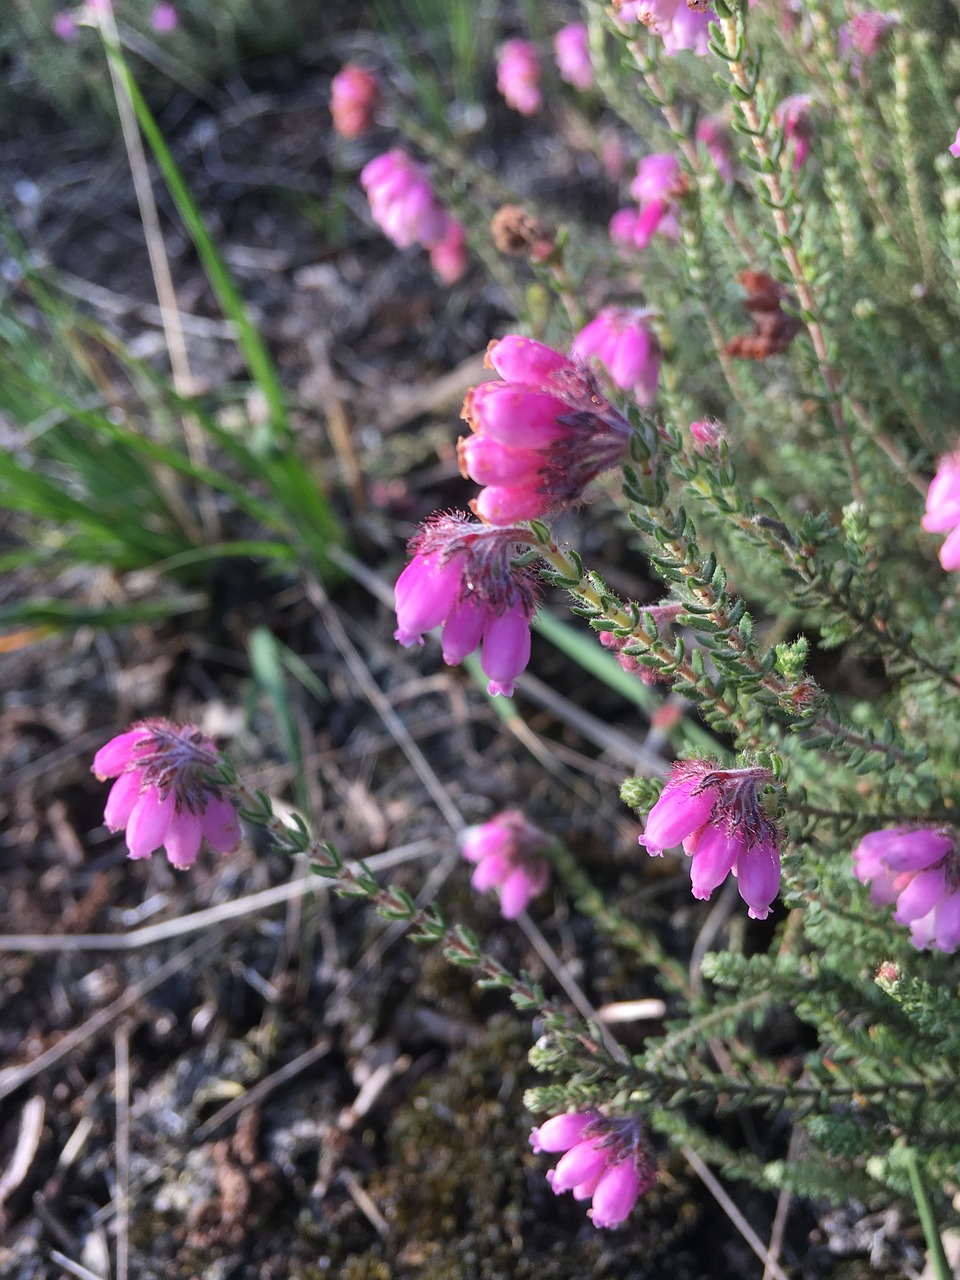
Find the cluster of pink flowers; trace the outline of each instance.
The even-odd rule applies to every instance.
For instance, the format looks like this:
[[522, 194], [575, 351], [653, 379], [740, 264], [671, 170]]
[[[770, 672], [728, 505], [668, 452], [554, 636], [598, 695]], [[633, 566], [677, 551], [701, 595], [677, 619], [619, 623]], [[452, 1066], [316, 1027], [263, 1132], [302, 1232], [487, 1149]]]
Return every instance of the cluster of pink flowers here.
[[658, 385], [660, 354], [659, 344], [649, 325], [650, 312], [643, 309], [610, 306], [602, 309], [576, 336], [571, 347], [571, 357], [585, 361], [595, 358], [601, 363], [615, 386], [631, 393], [638, 404], [647, 406], [655, 399]]
[[535, 47], [527, 40], [515, 39], [506, 42], [500, 49], [497, 66], [497, 88], [509, 106], [523, 115], [532, 115], [539, 111], [542, 105], [542, 96], [540, 86], [541, 71]]
[[419, 244], [429, 250], [434, 267], [445, 282], [452, 283], [462, 275], [466, 265], [464, 228], [446, 212], [437, 200], [425, 169], [399, 147], [370, 160], [361, 172], [360, 181], [369, 198], [372, 218], [396, 246], [403, 249]]
[[130, 858], [146, 858], [163, 845], [171, 864], [178, 869], [186, 869], [194, 863], [203, 838], [221, 853], [233, 852], [240, 842], [240, 828], [234, 806], [211, 777], [219, 766], [216, 748], [193, 724], [176, 725], [159, 717], [134, 724], [130, 730], [110, 740], [96, 754], [92, 768], [98, 779], [116, 778], [108, 797], [103, 820], [112, 831], [124, 829]]
[[372, 125], [375, 111], [380, 99], [379, 81], [373, 72], [357, 64], [347, 62], [332, 79], [330, 107], [335, 130], [346, 138], [357, 138], [367, 132]]
[[486, 361], [505, 381], [484, 383], [469, 390], [461, 413], [474, 434], [458, 443], [462, 473], [485, 487], [471, 506], [483, 519], [497, 525], [538, 517], [579, 500], [588, 484], [602, 472], [623, 462], [628, 457], [632, 427], [601, 393], [594, 375], [584, 366], [534, 340], [511, 334], [490, 345]]
[[751, 918], [765, 919], [778, 892], [780, 876], [779, 830], [764, 808], [762, 790], [773, 781], [771, 773], [761, 768], [722, 769], [704, 759], [677, 761], [658, 801], [650, 811], [639, 841], [653, 856], [681, 844], [691, 860], [691, 885], [694, 898], [707, 899], [732, 871], [737, 880], [740, 895], [748, 905]]
[[610, 237], [617, 243], [640, 249], [646, 248], [655, 233], [674, 239], [679, 235], [678, 208], [677, 202], [687, 189], [687, 183], [676, 157], [670, 153], [654, 153], [642, 158], [630, 187], [630, 193], [638, 203], [638, 209], [626, 208], [618, 211], [610, 221]]
[[519, 810], [508, 810], [497, 815], [488, 822], [467, 828], [461, 836], [462, 855], [467, 861], [476, 864], [471, 879], [472, 887], [481, 892], [495, 888], [499, 890], [501, 912], [505, 919], [514, 919], [524, 911], [531, 900], [546, 888], [550, 877], [549, 863], [540, 855], [552, 844], [549, 835], [527, 820]]
[[[920, 523], [926, 531], [949, 534], [940, 549], [940, 560], [943, 568], [949, 571], [960, 570], [960, 448], [942, 458], [927, 494], [925, 515]], [[960, 154], [960, 133], [958, 133], [958, 154]]]
[[565, 1152], [554, 1169], [546, 1175], [554, 1194], [572, 1191], [576, 1200], [592, 1200], [589, 1215], [597, 1228], [613, 1228], [624, 1222], [639, 1198], [653, 1187], [657, 1174], [656, 1161], [641, 1123], [635, 1118], [607, 1118], [594, 1110], [555, 1116], [531, 1132], [530, 1141], [535, 1152]]
[[898, 903], [893, 918], [897, 923], [909, 926], [913, 945], [919, 949], [932, 948], [952, 954], [960, 944], [960, 855], [955, 832], [949, 827], [898, 827], [877, 831], [864, 836], [853, 852], [854, 875], [864, 884], [870, 884], [870, 899], [876, 906]]
[[454, 666], [480, 646], [482, 671], [489, 677], [488, 693], [512, 696], [516, 678], [527, 666], [531, 649], [530, 620], [536, 608], [538, 579], [529, 565], [515, 562], [519, 548], [530, 541], [529, 531], [481, 524], [461, 513], [437, 513], [423, 524], [409, 544], [413, 556], [395, 585], [395, 602], [398, 626], [394, 637], [406, 647], [422, 642], [423, 633], [441, 625], [443, 661]]
[[594, 71], [590, 55], [587, 27], [581, 23], [564, 26], [554, 37], [554, 49], [556, 62], [562, 79], [582, 91], [587, 91], [594, 85]]
[[612, 0], [622, 25], [640, 22], [662, 38], [665, 53], [671, 57], [683, 51], [691, 51], [697, 56], [707, 55], [709, 44], [709, 24], [716, 21], [716, 15], [707, 0]]
[[812, 110], [813, 100], [809, 94], [796, 94], [782, 101], [775, 113], [775, 121], [783, 128], [786, 141], [792, 145], [792, 167], [795, 172], [803, 168], [810, 154], [813, 135]]

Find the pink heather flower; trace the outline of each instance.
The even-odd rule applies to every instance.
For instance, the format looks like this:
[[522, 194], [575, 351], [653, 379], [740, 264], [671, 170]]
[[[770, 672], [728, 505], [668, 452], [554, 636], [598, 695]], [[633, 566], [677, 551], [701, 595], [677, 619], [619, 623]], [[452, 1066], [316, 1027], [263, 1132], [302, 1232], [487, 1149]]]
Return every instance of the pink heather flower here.
[[550, 875], [550, 866], [540, 855], [552, 842], [545, 832], [528, 821], [519, 810], [503, 811], [486, 823], [468, 828], [461, 835], [461, 849], [465, 860], [476, 864], [471, 880], [473, 887], [479, 891], [497, 888], [500, 894], [501, 911], [505, 919], [514, 919], [524, 911], [531, 900], [546, 888]]
[[723, 182], [728, 183], [734, 179], [734, 169], [729, 135], [723, 121], [718, 116], [705, 116], [698, 123], [695, 133], [696, 140], [703, 145]]
[[171, 864], [181, 870], [194, 864], [203, 837], [214, 849], [227, 854], [237, 849], [241, 833], [235, 809], [218, 784], [208, 781], [219, 765], [216, 747], [193, 724], [177, 725], [158, 717], [135, 723], [129, 731], [110, 740], [96, 753], [92, 770], [100, 780], [116, 776], [107, 800], [104, 821], [113, 832], [125, 829], [130, 858], [149, 858], [154, 850], [164, 845]]
[[429, 248], [443, 241], [449, 230], [449, 217], [436, 200], [426, 171], [399, 147], [370, 160], [360, 173], [360, 181], [369, 199], [372, 217], [391, 241], [398, 247], [404, 249], [416, 244]]
[[960, 570], [960, 448], [942, 458], [937, 471], [928, 491], [925, 514], [921, 521], [922, 528], [930, 532], [949, 533], [940, 550], [940, 558], [943, 568], [949, 571]]
[[853, 852], [854, 875], [864, 884], [870, 884], [870, 897], [875, 906], [898, 905], [892, 918], [899, 924], [909, 925], [913, 944], [917, 949], [934, 948], [952, 954], [960, 945], [960, 851], [953, 828], [896, 827], [873, 832], [863, 837]]
[[676, 157], [670, 153], [653, 153], [643, 158], [639, 163], [635, 177], [630, 187], [630, 192], [640, 205], [639, 215], [634, 228], [634, 246], [639, 249], [645, 248], [656, 232], [673, 239], [679, 235], [677, 216], [677, 200], [686, 192], [687, 184]]
[[589, 90], [594, 84], [594, 72], [590, 56], [587, 26], [581, 22], [563, 27], [554, 38], [554, 51], [561, 78], [581, 91]]
[[648, 323], [650, 311], [611, 306], [602, 309], [593, 321], [586, 325], [575, 338], [571, 347], [571, 355], [586, 362], [593, 358], [599, 360], [616, 387], [631, 392], [638, 405], [648, 405], [656, 396], [659, 371], [659, 345]]
[[793, 158], [792, 167], [795, 172], [802, 169], [810, 153], [813, 134], [811, 111], [813, 101], [810, 95], [798, 94], [787, 98], [780, 104], [775, 113], [776, 123], [782, 127], [787, 141], [793, 144]]
[[453, 284], [461, 279], [467, 268], [467, 254], [465, 242], [465, 229], [462, 223], [450, 217], [445, 235], [440, 241], [430, 247], [429, 254], [432, 267], [438, 277], [446, 284]]
[[380, 97], [379, 81], [373, 72], [357, 64], [346, 63], [332, 79], [330, 107], [335, 130], [346, 138], [360, 137], [370, 129]]
[[447, 665], [455, 665], [480, 646], [482, 671], [489, 677], [488, 693], [512, 696], [516, 678], [528, 664], [531, 646], [530, 621], [536, 606], [538, 580], [532, 568], [514, 563], [519, 544], [528, 544], [531, 536], [526, 529], [500, 528], [478, 523], [462, 513], [437, 513], [423, 524], [408, 546], [413, 556], [394, 586], [398, 626], [394, 637], [406, 647], [422, 642], [423, 633], [442, 625], [442, 654]]
[[714, 420], [700, 420], [691, 423], [689, 427], [690, 434], [698, 448], [701, 452], [718, 447], [727, 437], [722, 424]]
[[654, 856], [681, 843], [691, 859], [691, 881], [693, 897], [706, 900], [731, 872], [737, 877], [740, 895], [749, 906], [749, 917], [765, 919], [778, 892], [780, 875], [779, 830], [763, 808], [760, 791], [773, 777], [763, 768], [722, 769], [705, 760], [693, 759], [675, 763], [660, 798], [650, 811], [639, 842]]
[[553, 1117], [531, 1132], [530, 1141], [535, 1152], [565, 1152], [554, 1169], [547, 1173], [547, 1179], [555, 1195], [571, 1190], [575, 1199], [593, 1201], [588, 1214], [597, 1228], [617, 1227], [627, 1219], [638, 1198], [653, 1187], [657, 1174], [655, 1159], [643, 1126], [637, 1118], [607, 1118], [594, 1110]]
[[954, 142], [947, 149], [954, 158], [960, 158], [960, 129], [958, 129]]
[[[635, 656], [626, 652], [634, 642], [629, 634], [622, 636], [613, 631], [599, 631], [598, 636], [601, 645], [615, 654], [620, 667], [630, 674], [636, 675], [644, 684], [649, 685], [659, 682], [669, 682], [670, 677], [662, 675], [659, 671], [645, 664]], [[655, 624], [658, 634], [662, 635], [664, 628], [670, 626], [675, 619], [683, 610], [683, 606], [679, 604], [665, 604], [657, 606], [647, 606], [642, 611], [641, 618], [644, 628], [648, 630]]]
[[585, 365], [528, 338], [510, 334], [489, 346], [486, 361], [505, 381], [484, 383], [469, 390], [461, 414], [475, 434], [458, 442], [461, 473], [486, 487], [471, 505], [479, 516], [495, 525], [535, 518], [579, 500], [589, 483], [602, 472], [621, 463], [629, 452], [632, 426], [601, 394], [596, 378]]
[[608, 229], [610, 237], [614, 244], [622, 247], [631, 249], [635, 248], [637, 228], [640, 218], [639, 211], [633, 207], [619, 209], [611, 218]]
[[540, 89], [540, 68], [535, 48], [530, 42], [519, 39], [506, 41], [500, 50], [497, 67], [497, 88], [509, 106], [525, 116], [535, 114], [542, 107], [542, 97]]
[[75, 40], [79, 34], [79, 27], [73, 12], [65, 10], [55, 14], [51, 22], [51, 26], [54, 33], [59, 39], [69, 42]]
[[647, 26], [663, 39], [665, 53], [670, 57], [688, 49], [698, 57], [706, 55], [709, 47], [709, 24], [716, 21], [716, 14], [705, 0], [613, 0], [615, 8], [618, 12], [621, 23], [639, 22]]
[[174, 31], [180, 26], [180, 20], [178, 12], [174, 5], [169, 3], [161, 3], [154, 6], [151, 12], [149, 21], [152, 28], [159, 33], [166, 34]]
[[852, 55], [851, 60], [855, 65], [859, 62], [858, 55], [863, 58], [872, 58], [878, 53], [886, 34], [891, 27], [898, 25], [901, 20], [899, 13], [885, 13], [874, 10], [864, 10], [852, 17], [850, 22], [840, 27], [838, 34], [841, 55]]

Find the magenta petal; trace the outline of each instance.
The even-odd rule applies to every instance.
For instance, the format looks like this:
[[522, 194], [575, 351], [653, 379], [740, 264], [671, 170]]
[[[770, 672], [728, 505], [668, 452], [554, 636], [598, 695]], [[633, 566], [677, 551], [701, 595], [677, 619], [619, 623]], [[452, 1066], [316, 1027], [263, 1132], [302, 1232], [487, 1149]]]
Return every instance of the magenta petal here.
[[960, 570], [960, 526], [957, 526], [948, 536], [941, 547], [939, 556], [942, 567], [948, 571], [955, 571]]
[[553, 1117], [537, 1128], [533, 1129], [530, 1136], [530, 1143], [535, 1152], [556, 1152], [565, 1151], [576, 1145], [581, 1141], [584, 1129], [597, 1117], [595, 1113], [587, 1112], [576, 1112]]
[[736, 870], [740, 895], [749, 907], [748, 915], [755, 919], [764, 919], [769, 914], [769, 910], [779, 891], [781, 869], [779, 851], [767, 841], [761, 841], [741, 853], [737, 860]]
[[486, 857], [493, 855], [507, 856], [515, 838], [509, 828], [495, 821], [485, 823], [467, 828], [461, 835], [461, 851], [466, 861], [476, 863]]
[[547, 381], [551, 374], [561, 369], [572, 367], [569, 359], [560, 353], [533, 339], [517, 335], [507, 335], [490, 346], [487, 355], [488, 362], [505, 381], [521, 382], [533, 385]]
[[493, 853], [481, 859], [477, 864], [471, 877], [471, 883], [474, 889], [481, 892], [500, 886], [506, 879], [510, 873], [510, 859], [505, 855]]
[[535, 883], [524, 866], [513, 869], [502, 884], [500, 892], [500, 904], [503, 917], [509, 920], [515, 919], [524, 911], [534, 895]]
[[900, 894], [893, 919], [900, 924], [907, 924], [921, 918], [933, 909], [946, 893], [946, 873], [943, 867], [916, 873]]
[[730, 837], [722, 827], [707, 826], [698, 840], [691, 862], [691, 887], [694, 898], [707, 899], [726, 878], [744, 851], [743, 839], [736, 833]]
[[163, 844], [175, 811], [175, 799], [172, 793], [162, 800], [155, 788], [148, 788], [140, 796], [133, 808], [128, 821], [126, 837], [130, 858], [147, 858]]
[[201, 817], [187, 810], [173, 813], [164, 841], [168, 858], [172, 865], [178, 869], [186, 869], [194, 863], [200, 847], [202, 831]]
[[490, 523], [496, 525], [511, 524], [518, 520], [534, 519], [544, 514], [550, 507], [550, 497], [538, 491], [537, 486], [529, 485], [518, 487], [487, 485], [480, 493], [474, 503], [477, 514]]
[[601, 1176], [594, 1191], [590, 1216], [597, 1228], [611, 1228], [620, 1225], [627, 1217], [635, 1205], [640, 1192], [640, 1182], [633, 1158], [621, 1160], [607, 1168]]
[[444, 625], [442, 635], [442, 658], [447, 665], [457, 665], [478, 647], [481, 642], [485, 629], [491, 616], [491, 612], [487, 606], [478, 603], [475, 597], [470, 596], [453, 607]]
[[960, 893], [954, 892], [943, 898], [935, 912], [935, 927], [933, 944], [937, 949], [947, 953], [953, 953], [960, 944]]
[[144, 728], [136, 728], [115, 737], [105, 744], [96, 754], [93, 761], [92, 770], [98, 779], [102, 780], [119, 775], [130, 764], [136, 760], [136, 745], [150, 737], [150, 731]]
[[696, 795], [690, 795], [701, 780], [696, 778], [667, 782], [660, 797], [648, 814], [640, 841], [649, 851], [673, 848], [708, 822], [716, 805], [718, 793], [714, 787], [706, 787]]
[[498, 617], [494, 617], [488, 624], [484, 634], [481, 653], [481, 668], [489, 678], [488, 693], [512, 696], [516, 677], [526, 668], [530, 657], [531, 647], [530, 622], [522, 608], [514, 608]]
[[104, 821], [111, 831], [118, 831], [126, 827], [134, 807], [139, 798], [142, 778], [142, 771], [137, 770], [127, 773], [122, 773], [111, 788], [105, 805]]
[[201, 826], [202, 834], [213, 849], [225, 854], [234, 852], [240, 844], [241, 832], [239, 820], [234, 806], [227, 800], [213, 795], [208, 801], [201, 818]]
[[562, 1156], [553, 1172], [552, 1187], [556, 1193], [569, 1190], [601, 1174], [608, 1161], [611, 1149], [590, 1139], [579, 1143]]

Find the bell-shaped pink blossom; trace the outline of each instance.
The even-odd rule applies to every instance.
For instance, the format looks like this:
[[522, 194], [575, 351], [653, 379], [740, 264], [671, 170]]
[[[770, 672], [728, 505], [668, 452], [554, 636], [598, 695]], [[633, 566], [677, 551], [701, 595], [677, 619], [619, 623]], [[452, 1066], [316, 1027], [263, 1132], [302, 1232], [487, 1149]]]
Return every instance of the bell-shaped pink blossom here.
[[954, 158], [960, 158], [960, 128], [958, 128], [954, 141], [947, 149]]
[[425, 523], [409, 544], [413, 556], [395, 585], [396, 639], [405, 646], [421, 643], [424, 632], [443, 626], [442, 653], [447, 664], [457, 664], [479, 647], [482, 668], [489, 678], [488, 693], [512, 696], [517, 676], [525, 669], [530, 657], [530, 620], [536, 608], [538, 579], [529, 565], [517, 562], [518, 554], [531, 539], [530, 531], [482, 524], [461, 513], [438, 513]]
[[853, 873], [863, 884], [869, 884], [871, 901], [877, 906], [896, 904], [893, 920], [910, 927], [912, 943], [919, 949], [932, 948], [951, 953], [960, 945], [960, 851], [955, 830], [950, 826], [927, 827], [900, 827], [878, 830], [864, 836], [853, 851]]
[[645, 1128], [638, 1118], [608, 1118], [594, 1110], [553, 1117], [532, 1131], [530, 1138], [534, 1151], [565, 1152], [553, 1170], [548, 1171], [547, 1180], [556, 1195], [570, 1190], [576, 1200], [592, 1200], [589, 1215], [597, 1228], [613, 1228], [624, 1223], [639, 1198], [653, 1186], [657, 1175], [656, 1163]]
[[219, 759], [214, 745], [194, 725], [176, 725], [161, 719], [148, 719], [134, 725], [130, 730], [110, 740], [96, 754], [92, 768], [98, 779], [116, 778], [107, 800], [104, 819], [112, 831], [124, 829], [130, 858], [146, 858], [163, 845], [171, 864], [181, 870], [193, 865], [204, 837], [213, 848], [225, 853], [233, 852], [241, 841], [236, 810], [215, 779]]
[[73, 11], [64, 10], [55, 14], [51, 21], [51, 27], [55, 35], [62, 41], [70, 42], [78, 38], [80, 29]]
[[586, 25], [581, 23], [566, 25], [554, 36], [554, 52], [561, 78], [581, 91], [589, 90], [594, 84], [594, 71], [590, 56], [588, 32]]
[[813, 100], [809, 94], [796, 94], [782, 101], [775, 113], [776, 123], [782, 127], [788, 144], [792, 145], [793, 158], [792, 167], [794, 171], [799, 171], [804, 167], [811, 151], [813, 132], [812, 110]]
[[465, 859], [476, 864], [470, 883], [480, 892], [495, 888], [499, 890], [501, 911], [505, 919], [514, 919], [524, 911], [531, 900], [544, 890], [549, 882], [550, 865], [541, 855], [552, 843], [548, 834], [532, 823], [518, 810], [507, 810], [487, 822], [467, 829], [461, 835], [461, 850]]
[[931, 532], [947, 532], [949, 535], [941, 548], [940, 557], [943, 567], [949, 571], [960, 569], [960, 448], [942, 458], [927, 494], [925, 514], [921, 521], [922, 528]]
[[367, 194], [373, 219], [396, 246], [403, 249], [419, 244], [429, 249], [444, 240], [449, 231], [449, 216], [436, 200], [427, 172], [399, 147], [370, 160], [360, 173], [360, 182]]
[[709, 115], [699, 119], [695, 133], [696, 140], [703, 145], [722, 180], [726, 183], [733, 181], [734, 175], [733, 154], [729, 134], [724, 121], [719, 116]]
[[638, 404], [647, 405], [655, 399], [659, 375], [660, 347], [649, 323], [650, 311], [611, 306], [604, 309], [574, 337], [570, 355], [585, 361], [596, 358], [604, 368], [615, 386], [631, 393]]
[[467, 268], [466, 232], [462, 223], [456, 219], [449, 218], [446, 231], [442, 239], [428, 248], [432, 269], [444, 284], [453, 284], [461, 279]]
[[532, 115], [539, 111], [542, 105], [542, 96], [540, 88], [541, 71], [535, 47], [527, 40], [515, 39], [506, 42], [500, 49], [497, 65], [497, 88], [509, 106], [523, 115]]
[[150, 24], [154, 31], [163, 34], [168, 34], [178, 29], [180, 22], [179, 12], [172, 3], [160, 3], [153, 6], [149, 17]]
[[662, 38], [665, 52], [670, 57], [684, 51], [691, 51], [697, 56], [704, 56], [709, 50], [709, 24], [716, 21], [716, 14], [705, 0], [612, 0], [621, 25], [641, 22]]
[[635, 248], [644, 249], [649, 243], [655, 233], [674, 239], [679, 235], [678, 201], [686, 192], [688, 184], [677, 159], [671, 152], [647, 154], [640, 162], [629, 191], [640, 205], [633, 229], [633, 240]]
[[338, 133], [347, 138], [358, 138], [369, 130], [373, 122], [375, 112], [380, 100], [380, 88], [378, 79], [372, 71], [354, 63], [346, 63], [332, 79], [330, 106], [334, 127]]
[[471, 506], [485, 521], [500, 525], [538, 517], [576, 502], [598, 474], [622, 463], [628, 456], [632, 427], [601, 393], [595, 376], [585, 365], [531, 339], [510, 335], [490, 345], [486, 361], [506, 380], [502, 383], [488, 382], [469, 390], [461, 413], [475, 434], [458, 445], [462, 475], [487, 485]]
[[691, 759], [676, 763], [659, 799], [651, 809], [639, 842], [653, 856], [682, 843], [685, 853], [691, 857], [691, 885], [694, 896], [705, 900], [731, 873], [738, 879], [738, 888], [752, 918], [765, 919], [778, 892], [780, 875], [779, 832], [774, 821], [767, 815], [762, 790], [774, 782], [771, 774], [763, 768], [722, 769], [705, 760]]
[[850, 57], [855, 71], [859, 70], [861, 58], [872, 58], [878, 53], [889, 30], [901, 22], [900, 14], [894, 12], [886, 13], [876, 10], [862, 10], [852, 16], [849, 22], [840, 27], [838, 35], [841, 55]]

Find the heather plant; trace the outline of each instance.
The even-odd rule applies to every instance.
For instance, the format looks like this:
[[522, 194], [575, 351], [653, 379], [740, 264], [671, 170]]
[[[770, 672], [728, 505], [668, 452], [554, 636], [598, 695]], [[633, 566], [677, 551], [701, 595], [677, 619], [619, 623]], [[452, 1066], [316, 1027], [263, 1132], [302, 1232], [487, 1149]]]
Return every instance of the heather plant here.
[[[712, 899], [708, 954], [637, 923], [617, 891], [600, 891], [568, 848], [529, 814], [510, 809], [461, 837], [477, 890], [498, 889], [505, 918], [534, 914], [551, 870], [599, 934], [657, 977], [669, 1017], [629, 1053], [582, 1003], [575, 1011], [488, 955], [473, 930], [344, 860], [300, 821], [285, 822], [192, 727], [145, 721], [101, 751], [96, 773], [115, 777], [106, 816], [137, 858], [164, 844], [175, 866], [190, 864], [202, 838], [225, 852], [235, 843], [227, 806], [348, 895], [367, 900], [539, 1019], [531, 1060], [542, 1081], [528, 1093], [535, 1151], [563, 1153], [549, 1176], [553, 1190], [587, 1202], [596, 1227], [623, 1227], [669, 1146], [764, 1188], [879, 1204], [912, 1199], [939, 1280], [948, 1274], [939, 1231], [952, 1220], [960, 1141], [955, 1079], [960, 1040], [956, 951], [960, 941], [958, 641], [955, 628], [958, 498], [956, 322], [960, 313], [960, 162], [951, 153], [960, 66], [956, 13], [912, 0], [884, 13], [818, 0], [797, 9], [774, 0], [586, 0], [576, 34], [561, 41], [559, 75], [547, 75], [548, 43], [507, 28], [487, 70], [527, 130], [552, 111], [578, 112], [599, 156], [602, 129], [613, 129], [634, 170], [605, 183], [604, 218], [577, 221], [530, 192], [512, 192], [470, 155], [465, 139], [422, 126], [391, 78], [355, 71], [338, 82], [335, 120], [365, 154], [357, 171], [374, 221], [402, 252], [428, 251], [442, 280], [489, 268], [517, 309], [511, 332], [490, 334], [489, 377], [467, 392], [459, 450], [466, 512], [434, 512], [414, 534], [395, 588], [398, 642], [413, 648], [439, 627], [442, 660], [456, 666], [476, 651], [491, 697], [510, 698], [531, 662], [531, 631], [543, 594], [570, 607], [582, 643], [653, 699], [659, 690], [694, 708], [706, 727], [664, 776], [627, 777], [620, 795], [637, 817], [636, 868], [659, 856], [689, 869], [691, 899]], [[631, 599], [576, 538], [599, 515], [627, 531], [650, 598]], [[764, 1157], [732, 1138], [727, 1116], [793, 1124], [791, 1149]], [[785, 1009], [795, 1021], [796, 1054], [781, 1061], [770, 1028]], [[285, 435], [278, 401], [270, 445]], [[248, 334], [251, 368], [262, 355]]]

